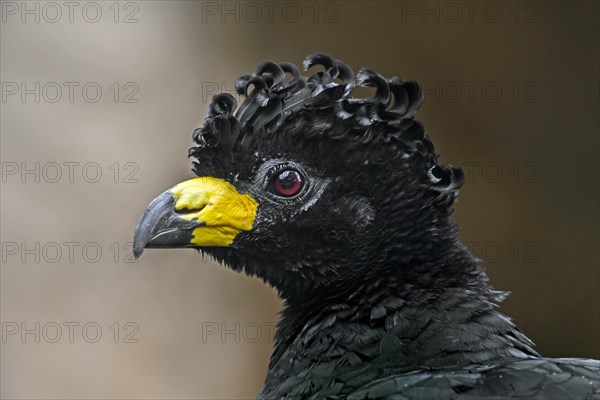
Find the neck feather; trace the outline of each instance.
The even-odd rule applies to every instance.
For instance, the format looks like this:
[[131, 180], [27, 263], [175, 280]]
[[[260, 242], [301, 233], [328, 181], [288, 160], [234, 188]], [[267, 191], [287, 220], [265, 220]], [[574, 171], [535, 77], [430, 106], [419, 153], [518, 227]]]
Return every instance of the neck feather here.
[[[505, 297], [504, 293], [492, 290], [482, 269], [470, 255], [466, 258], [458, 255], [446, 256], [445, 260], [455, 261], [462, 260], [462, 264], [396, 266], [397, 273], [387, 273], [376, 276], [364, 276], [361, 281], [347, 282], [345, 286], [330, 287], [313, 295], [288, 298], [276, 336], [276, 343], [263, 393], [278, 396], [272, 391], [282, 382], [311, 373], [315, 365], [327, 366], [341, 375], [360, 369], [394, 372], [405, 372], [425, 368], [454, 368], [512, 358], [526, 358], [538, 355], [532, 348], [533, 343], [519, 331], [510, 319], [498, 312], [496, 303]], [[323, 385], [328, 384], [328, 377], [322, 377]], [[405, 270], [412, 267], [410, 274]]]

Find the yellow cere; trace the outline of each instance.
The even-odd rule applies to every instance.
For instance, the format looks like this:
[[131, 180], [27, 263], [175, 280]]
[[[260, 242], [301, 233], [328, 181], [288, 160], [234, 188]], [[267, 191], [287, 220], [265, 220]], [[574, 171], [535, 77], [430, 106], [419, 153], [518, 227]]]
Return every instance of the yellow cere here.
[[234, 186], [223, 180], [210, 177], [201, 177], [185, 181], [175, 186], [169, 190], [175, 198], [175, 209], [182, 212], [179, 216], [186, 220], [196, 219], [206, 225], [194, 229], [191, 243], [200, 246], [229, 246], [240, 231], [250, 231], [255, 220], [258, 203], [251, 195], [239, 193]]

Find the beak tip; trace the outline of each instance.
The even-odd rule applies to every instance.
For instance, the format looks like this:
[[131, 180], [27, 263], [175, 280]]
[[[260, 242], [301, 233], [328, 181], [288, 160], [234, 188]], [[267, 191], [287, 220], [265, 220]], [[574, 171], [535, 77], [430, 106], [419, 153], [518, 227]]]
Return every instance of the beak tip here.
[[139, 249], [140, 248], [134, 248], [133, 253], [134, 259], [139, 259], [142, 254], [144, 249], [143, 248]]
[[136, 233], [134, 237], [133, 246], [133, 255], [136, 260], [141, 256], [144, 250], [145, 246], [145, 244], [143, 240], [141, 240], [139, 233], [139, 226], [136, 230]]

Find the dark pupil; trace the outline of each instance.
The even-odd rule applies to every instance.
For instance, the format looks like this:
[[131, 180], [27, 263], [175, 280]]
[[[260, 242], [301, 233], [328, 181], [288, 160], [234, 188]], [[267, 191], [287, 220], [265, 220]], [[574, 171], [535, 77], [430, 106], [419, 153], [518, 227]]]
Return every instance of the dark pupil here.
[[280, 181], [282, 189], [289, 189], [293, 188], [298, 178], [297, 177], [296, 173], [295, 173], [291, 171], [287, 171], [283, 173], [282, 173], [280, 177]]

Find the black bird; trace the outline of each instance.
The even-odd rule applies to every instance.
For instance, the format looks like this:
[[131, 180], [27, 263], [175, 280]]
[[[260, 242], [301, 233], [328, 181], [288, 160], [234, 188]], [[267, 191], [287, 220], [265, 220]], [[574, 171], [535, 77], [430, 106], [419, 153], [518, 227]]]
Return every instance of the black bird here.
[[[196, 145], [189, 152], [197, 178], [179, 184], [157, 197], [148, 207], [135, 231], [134, 254], [138, 258], [146, 247], [194, 247], [235, 270], [259, 277], [276, 288], [285, 302], [266, 381], [257, 399], [474, 399], [487, 398], [600, 399], [600, 361], [587, 359], [547, 359], [535, 352], [532, 342], [496, 307], [506, 294], [492, 289], [481, 264], [457, 238], [457, 226], [451, 221], [452, 207], [465, 176], [459, 167], [440, 165], [431, 140], [414, 116], [423, 101], [419, 84], [394, 77], [388, 80], [372, 70], [362, 69], [355, 75], [347, 65], [324, 54], [313, 54], [304, 60], [304, 70], [320, 65], [319, 71], [305, 78], [291, 63], [265, 62], [236, 82], [236, 91], [245, 98], [240, 107], [229, 93], [214, 96], [203, 125], [192, 134]], [[352, 98], [355, 85], [374, 88], [373, 98]]]

